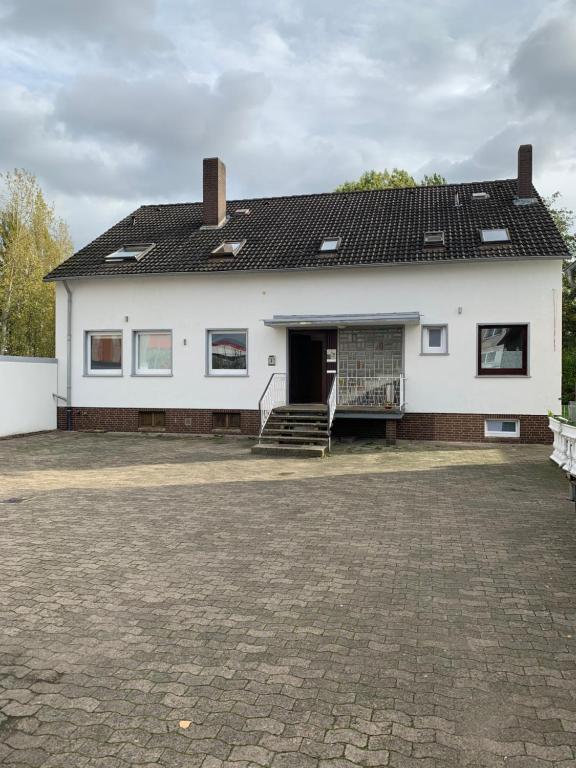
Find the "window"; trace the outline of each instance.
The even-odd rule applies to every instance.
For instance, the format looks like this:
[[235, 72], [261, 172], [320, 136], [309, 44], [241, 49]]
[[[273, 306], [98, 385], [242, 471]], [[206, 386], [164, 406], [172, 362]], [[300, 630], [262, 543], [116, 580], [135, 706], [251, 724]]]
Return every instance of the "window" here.
[[475, 201], [480, 201], [489, 199], [490, 195], [486, 192], [485, 191], [482, 191], [478, 192], [473, 192], [471, 196], [472, 200]]
[[212, 424], [213, 430], [231, 430], [238, 431], [241, 427], [241, 414], [238, 412], [214, 412], [212, 415]]
[[166, 426], [166, 411], [139, 411], [138, 416], [138, 426], [139, 430], [150, 430], [163, 431]]
[[86, 373], [89, 375], [122, 375], [122, 331], [95, 331], [86, 333]]
[[238, 330], [210, 330], [208, 334], [208, 374], [213, 375], [247, 375], [247, 332]]
[[143, 244], [138, 244], [124, 245], [105, 257], [105, 261], [111, 262], [132, 261], [138, 261], [154, 248], [154, 244], [145, 243]]
[[424, 326], [422, 330], [422, 354], [447, 354], [447, 326]]
[[527, 375], [528, 326], [524, 324], [504, 326], [492, 326], [482, 325], [478, 327], [478, 375]]
[[444, 231], [429, 231], [424, 233], [424, 245], [432, 245], [440, 246], [444, 245], [445, 241]]
[[518, 438], [520, 435], [520, 425], [518, 420], [495, 420], [487, 419], [485, 422], [485, 429], [484, 433], [486, 437]]
[[170, 331], [138, 331], [134, 333], [135, 351], [134, 371], [136, 375], [172, 375], [172, 335]]
[[212, 251], [212, 255], [217, 256], [224, 257], [228, 257], [237, 255], [245, 243], [247, 241], [244, 240], [240, 241], [225, 241]]
[[320, 245], [320, 252], [332, 252], [337, 251], [340, 245], [341, 239], [338, 237], [333, 237], [329, 238], [324, 238]]
[[510, 236], [508, 230], [504, 228], [497, 229], [484, 229], [480, 230], [481, 239], [483, 243], [487, 243], [506, 242], [510, 241]]

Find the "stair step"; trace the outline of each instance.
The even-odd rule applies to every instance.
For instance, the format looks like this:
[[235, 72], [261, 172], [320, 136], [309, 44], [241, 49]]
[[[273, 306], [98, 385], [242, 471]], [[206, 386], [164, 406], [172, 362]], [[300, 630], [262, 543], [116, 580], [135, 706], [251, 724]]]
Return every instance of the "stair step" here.
[[320, 436], [309, 437], [307, 436], [295, 436], [273, 435], [269, 435], [264, 432], [260, 437], [260, 441], [269, 441], [306, 444], [307, 443], [311, 443], [328, 444], [328, 437]]
[[328, 420], [326, 414], [316, 415], [290, 414], [273, 412], [269, 417], [269, 420], [277, 420], [303, 423], [316, 422], [327, 423]]
[[257, 455], [299, 458], [323, 458], [326, 452], [326, 446], [304, 446], [273, 444], [257, 444], [252, 447], [251, 452]]
[[299, 428], [295, 429], [291, 428], [275, 427], [276, 426], [270, 427], [267, 424], [264, 430], [264, 434], [284, 435], [297, 437], [316, 436], [323, 436], [328, 437], [329, 433], [327, 429], [319, 429]]

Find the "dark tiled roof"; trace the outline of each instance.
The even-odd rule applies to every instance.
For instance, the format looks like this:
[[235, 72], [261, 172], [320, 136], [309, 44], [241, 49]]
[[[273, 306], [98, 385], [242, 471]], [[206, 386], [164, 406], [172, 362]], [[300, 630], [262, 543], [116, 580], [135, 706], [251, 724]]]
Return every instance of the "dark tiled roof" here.
[[[345, 193], [333, 193], [232, 201], [228, 203], [229, 222], [220, 229], [202, 229], [202, 203], [192, 203], [142, 206], [52, 271], [47, 279], [164, 273], [302, 269], [325, 267], [493, 259], [561, 258], [567, 256], [565, 245], [540, 197], [533, 205], [515, 205], [516, 180]], [[139, 262], [105, 263], [105, 256], [124, 244], [154, 242], [156, 246]], [[504, 228], [510, 230], [510, 244], [480, 244], [479, 228]], [[231, 258], [215, 258], [210, 253], [224, 241], [247, 240], [238, 255]], [[423, 246], [424, 231], [445, 230], [445, 248], [432, 248]], [[341, 237], [341, 245], [337, 252], [319, 253], [320, 242], [326, 237]], [[471, 192], [486, 191], [490, 196], [489, 200], [472, 201]], [[235, 214], [236, 209], [249, 208], [250, 214]], [[455, 204], [457, 194], [460, 205]]]

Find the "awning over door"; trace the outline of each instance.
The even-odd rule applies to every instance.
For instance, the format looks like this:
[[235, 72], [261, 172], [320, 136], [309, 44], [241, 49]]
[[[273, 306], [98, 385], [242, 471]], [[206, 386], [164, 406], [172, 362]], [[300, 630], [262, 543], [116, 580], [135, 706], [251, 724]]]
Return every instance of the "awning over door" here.
[[416, 324], [420, 324], [420, 312], [402, 312], [397, 313], [356, 314], [326, 315], [275, 315], [270, 319], [262, 320], [266, 326], [292, 328], [304, 327], [341, 328], [355, 326], [359, 327]]

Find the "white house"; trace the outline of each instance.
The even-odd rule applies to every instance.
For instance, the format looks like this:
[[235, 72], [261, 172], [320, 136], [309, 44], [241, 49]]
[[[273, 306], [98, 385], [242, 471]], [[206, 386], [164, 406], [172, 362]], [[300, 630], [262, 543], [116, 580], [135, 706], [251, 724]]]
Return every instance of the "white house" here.
[[225, 201], [225, 167], [217, 158], [204, 160], [204, 202], [141, 207], [55, 269], [46, 279], [57, 281], [57, 355], [59, 362], [59, 394], [67, 399], [59, 414], [60, 428], [133, 431], [144, 429], [200, 433], [226, 431], [259, 434], [272, 445], [324, 444], [330, 433], [367, 433], [400, 438], [549, 442], [546, 412], [559, 406], [561, 371], [561, 277], [566, 248], [532, 183], [532, 147], [520, 146], [518, 179], [387, 190]]

